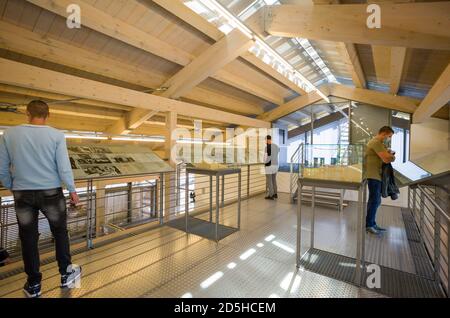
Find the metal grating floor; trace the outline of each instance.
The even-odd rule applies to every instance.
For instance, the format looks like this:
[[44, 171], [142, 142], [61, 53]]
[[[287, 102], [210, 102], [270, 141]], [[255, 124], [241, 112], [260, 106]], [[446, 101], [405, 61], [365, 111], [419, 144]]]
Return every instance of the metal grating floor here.
[[[375, 288], [372, 290], [389, 297], [402, 298], [435, 298], [444, 297], [441, 287], [433, 280], [413, 274], [397, 270], [380, 265], [380, 288]], [[310, 249], [301, 260], [300, 265], [305, 269], [316, 273], [322, 275], [350, 283], [354, 282], [354, 275], [356, 264], [356, 259], [316, 249]], [[366, 272], [363, 278], [365, 282], [368, 276]]]
[[413, 217], [409, 209], [402, 209], [402, 216], [405, 224], [405, 228], [409, 245], [411, 250], [416, 271], [418, 275], [431, 279], [433, 278], [433, 267], [425, 247], [424, 243], [421, 241], [419, 232]]
[[[215, 223], [200, 219], [189, 216], [188, 219], [188, 233], [193, 234], [212, 240], [216, 240], [215, 233], [216, 230]], [[220, 224], [219, 223], [217, 231], [217, 240], [220, 240], [238, 231], [238, 229]], [[166, 223], [167, 226], [186, 232], [186, 221], [184, 217], [179, 218]]]
[[[183, 296], [208, 297], [385, 297], [378, 292], [360, 288], [352, 284], [306, 270], [298, 270], [295, 266], [296, 218], [296, 206], [289, 203], [289, 195], [281, 195], [277, 201], [264, 200], [261, 195], [242, 202], [241, 230], [222, 239], [219, 243], [166, 226], [132, 236], [74, 255], [72, 261], [83, 266], [82, 288], [62, 290], [58, 287], [59, 275], [55, 261], [41, 266], [43, 281], [43, 297], [179, 297]], [[414, 251], [410, 250], [400, 208], [383, 206], [379, 214], [379, 223], [389, 229], [388, 235], [381, 237], [369, 237], [366, 244], [367, 260], [388, 267], [416, 274], [414, 262]], [[316, 247], [353, 257], [355, 228], [355, 205], [350, 204], [341, 214], [334, 208], [319, 207], [316, 211]], [[21, 289], [25, 280], [24, 272], [0, 279], [0, 297], [23, 297]], [[231, 227], [236, 227], [236, 204], [224, 207], [220, 214], [220, 224]], [[209, 221], [209, 213], [195, 217]], [[308, 234], [307, 224], [309, 220], [305, 217], [305, 229]], [[305, 206], [306, 215], [309, 208]]]

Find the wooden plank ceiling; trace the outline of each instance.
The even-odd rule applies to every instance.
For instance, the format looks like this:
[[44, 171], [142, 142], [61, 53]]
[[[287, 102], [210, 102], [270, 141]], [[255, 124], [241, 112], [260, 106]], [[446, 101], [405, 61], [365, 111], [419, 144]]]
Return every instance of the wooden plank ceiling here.
[[[181, 17], [186, 11], [170, 12], [161, 1], [141, 0], [83, 0], [87, 17], [81, 29], [68, 29], [61, 12], [67, 0], [0, 0], [0, 57], [46, 69], [139, 91], [152, 92], [163, 87], [168, 80], [214, 45], [224, 35], [192, 12], [192, 16], [201, 20], [184, 21]], [[439, 78], [450, 62], [450, 51], [412, 48], [394, 51], [389, 47], [318, 40], [311, 40], [311, 43], [334, 75], [345, 84], [353, 84], [357, 87], [371, 89], [423, 99]], [[270, 119], [264, 113], [280, 105], [285, 109], [288, 102], [299, 97], [299, 91], [284, 79], [268, 70], [266, 66], [243, 55], [226, 64], [195, 87], [179, 95], [179, 100], [240, 115]], [[57, 106], [50, 122], [58, 128], [95, 131], [106, 131], [132, 110], [132, 107], [90, 100], [78, 100]], [[0, 103], [23, 104], [34, 96], [51, 101], [74, 98], [34, 90], [0, 85]], [[144, 121], [133, 133], [153, 135], [162, 135], [165, 114], [159, 113]], [[232, 1], [220, 0], [236, 15], [254, 2], [249, 0]], [[23, 115], [1, 112], [0, 125], [16, 124], [25, 120]], [[321, 79], [315, 70], [300, 61], [296, 68], [306, 70], [304, 75], [314, 83]], [[314, 5], [363, 3], [367, 1], [345, 0], [314, 0]], [[267, 40], [275, 49], [281, 47], [288, 40], [275, 38]], [[192, 125], [192, 117], [179, 115], [178, 125]], [[301, 51], [291, 50], [285, 55], [294, 62]], [[105, 24], [93, 18], [89, 20], [89, 13], [94, 18], [96, 13], [108, 20], [110, 24]], [[283, 4], [313, 3], [305, 0], [282, 0]], [[391, 61], [403, 61], [403, 68], [393, 68]], [[205, 124], [227, 126], [219, 121]], [[118, 30], [113, 30], [116, 25], [123, 26]]]

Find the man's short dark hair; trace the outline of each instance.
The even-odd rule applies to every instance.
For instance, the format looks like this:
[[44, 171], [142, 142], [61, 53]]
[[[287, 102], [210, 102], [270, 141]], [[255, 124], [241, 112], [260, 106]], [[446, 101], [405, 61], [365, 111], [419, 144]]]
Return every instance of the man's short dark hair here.
[[266, 138], [267, 140], [271, 140], [272, 139], [271, 135], [267, 135]]
[[27, 110], [29, 114], [30, 114], [32, 118], [47, 118], [49, 115], [49, 106], [44, 101], [38, 100], [34, 100], [30, 102], [29, 102], [27, 106]]
[[379, 134], [384, 133], [390, 133], [394, 134], [394, 130], [389, 126], [384, 126], [379, 129]]

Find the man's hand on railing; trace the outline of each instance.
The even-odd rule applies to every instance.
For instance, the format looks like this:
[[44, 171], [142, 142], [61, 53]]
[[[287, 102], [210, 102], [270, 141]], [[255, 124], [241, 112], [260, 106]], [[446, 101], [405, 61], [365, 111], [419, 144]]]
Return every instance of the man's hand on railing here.
[[75, 192], [71, 192], [70, 195], [70, 203], [71, 205], [76, 206], [80, 201], [78, 194]]

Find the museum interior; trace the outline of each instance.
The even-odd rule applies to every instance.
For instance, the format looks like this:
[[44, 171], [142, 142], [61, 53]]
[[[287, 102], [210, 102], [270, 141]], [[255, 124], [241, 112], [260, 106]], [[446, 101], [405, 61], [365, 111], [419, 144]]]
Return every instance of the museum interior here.
[[[355, 0], [0, 0], [0, 140], [14, 126], [28, 124], [27, 104], [35, 99], [46, 102], [51, 112], [46, 124], [63, 132], [80, 203], [71, 205], [69, 192], [63, 186], [72, 261], [83, 267], [82, 277], [73, 288], [60, 288], [53, 230], [41, 212], [38, 219], [42, 298], [450, 298], [449, 256], [450, 192], [450, 1]], [[26, 280], [15, 200], [12, 191], [0, 184], [0, 247], [8, 256], [0, 265], [0, 298], [24, 298], [23, 285]], [[395, 196], [382, 196], [376, 222], [386, 230], [370, 234], [365, 227], [369, 194], [366, 161], [367, 146], [385, 125], [395, 132], [386, 147], [395, 152], [392, 180], [399, 189]], [[268, 174], [267, 149], [279, 149], [274, 172]], [[276, 179], [275, 196], [266, 194], [273, 190], [272, 176]], [[273, 137], [271, 147], [266, 146], [267, 135]]]

